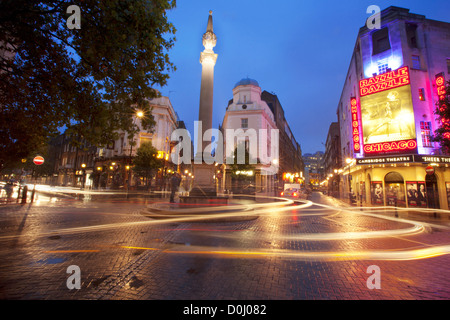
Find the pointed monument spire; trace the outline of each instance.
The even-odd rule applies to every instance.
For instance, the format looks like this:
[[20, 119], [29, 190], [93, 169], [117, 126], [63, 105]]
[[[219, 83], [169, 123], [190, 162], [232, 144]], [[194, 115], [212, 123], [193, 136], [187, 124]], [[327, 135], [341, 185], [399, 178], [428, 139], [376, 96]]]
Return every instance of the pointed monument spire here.
[[209, 11], [209, 16], [208, 21], [207, 28], [206, 32], [213, 32], [213, 27], [212, 14], [212, 10]]
[[216, 44], [217, 38], [213, 31], [212, 12], [210, 9], [209, 14], [207, 28], [206, 32], [203, 35], [203, 45], [208, 52], [213, 52], [213, 48]]

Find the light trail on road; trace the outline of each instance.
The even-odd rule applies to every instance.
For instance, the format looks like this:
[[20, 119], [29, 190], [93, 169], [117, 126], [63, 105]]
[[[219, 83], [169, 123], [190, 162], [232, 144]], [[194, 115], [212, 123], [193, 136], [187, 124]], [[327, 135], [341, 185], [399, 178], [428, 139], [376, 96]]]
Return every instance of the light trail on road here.
[[[218, 219], [248, 216], [267, 217], [278, 217], [292, 219], [291, 215], [295, 212], [296, 223], [301, 223], [302, 218], [315, 217], [327, 219], [332, 223], [340, 223], [333, 219], [344, 218], [363, 217], [404, 224], [408, 227], [391, 229], [375, 230], [350, 225], [346, 228], [366, 229], [362, 231], [303, 233], [292, 234], [274, 233], [268, 232], [263, 238], [275, 241], [281, 240], [293, 242], [300, 241], [308, 242], [325, 241], [336, 241], [406, 237], [422, 233], [434, 226], [427, 223], [385, 214], [389, 208], [369, 207], [365, 208], [327, 205], [310, 201], [295, 201], [283, 198], [273, 197], [274, 202], [234, 204], [226, 207], [218, 206], [195, 208], [185, 208], [178, 210], [177, 215], [162, 219], [151, 219], [142, 221], [122, 222], [51, 230], [37, 234], [9, 235], [1, 236], [0, 240], [9, 240], [14, 238], [30, 236], [34, 237], [107, 231], [126, 227], [157, 226], [176, 223], [198, 223]], [[220, 247], [197, 246], [182, 244], [172, 244], [169, 249], [166, 244], [161, 244], [162, 247], [153, 247], [126, 245], [128, 246], [110, 246], [115, 248], [160, 251], [166, 254], [213, 256], [231, 258], [278, 258], [282, 259], [334, 261], [351, 260], [416, 260], [430, 258], [450, 254], [450, 244], [444, 243], [432, 245], [410, 240], [419, 244], [420, 248], [398, 248], [394, 250], [358, 250], [336, 251], [288, 250], [256, 248]], [[221, 230], [206, 228], [188, 228], [182, 226], [167, 230], [183, 232], [196, 232], [210, 238], [241, 239], [243, 236], [240, 230], [225, 233]], [[46, 254], [57, 254], [91, 252], [101, 252], [96, 248], [75, 249], [69, 250], [47, 250]], [[444, 225], [437, 225], [441, 228], [450, 228]], [[409, 212], [420, 211], [409, 208]], [[262, 235], [256, 235], [256, 240]]]

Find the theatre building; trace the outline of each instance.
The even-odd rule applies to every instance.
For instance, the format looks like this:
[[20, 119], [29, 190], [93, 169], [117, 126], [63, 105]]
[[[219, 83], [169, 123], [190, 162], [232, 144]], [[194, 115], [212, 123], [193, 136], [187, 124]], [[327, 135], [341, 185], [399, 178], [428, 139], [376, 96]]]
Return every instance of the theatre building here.
[[381, 12], [381, 29], [370, 29], [366, 26], [360, 28], [337, 110], [340, 125], [342, 166], [339, 172], [341, 179], [341, 195], [355, 203], [366, 205], [409, 207], [423, 207], [448, 209], [450, 198], [450, 156], [443, 154], [438, 143], [432, 141], [432, 136], [439, 124], [434, 111], [439, 98], [438, 93], [441, 82], [450, 80], [450, 23], [431, 20], [422, 15], [410, 13], [407, 8], [389, 7]]

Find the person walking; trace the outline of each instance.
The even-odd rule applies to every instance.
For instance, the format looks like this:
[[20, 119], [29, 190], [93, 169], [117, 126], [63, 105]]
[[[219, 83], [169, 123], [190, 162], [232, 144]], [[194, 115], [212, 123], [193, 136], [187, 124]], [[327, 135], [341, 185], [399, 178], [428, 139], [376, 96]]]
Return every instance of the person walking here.
[[179, 174], [180, 173], [175, 172], [172, 176], [170, 180], [171, 192], [170, 199], [170, 203], [174, 203], [174, 200], [175, 194], [178, 190], [179, 186], [181, 182], [181, 178]]

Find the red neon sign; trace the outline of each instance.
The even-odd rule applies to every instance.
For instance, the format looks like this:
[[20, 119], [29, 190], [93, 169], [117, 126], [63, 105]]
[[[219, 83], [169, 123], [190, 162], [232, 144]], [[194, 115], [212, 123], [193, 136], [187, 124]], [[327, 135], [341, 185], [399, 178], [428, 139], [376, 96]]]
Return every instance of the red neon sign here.
[[[444, 112], [446, 107], [447, 107], [445, 103], [443, 102], [445, 99], [446, 92], [445, 83], [445, 79], [443, 73], [441, 73], [436, 75], [436, 88], [439, 101], [440, 101], [439, 106], [441, 112]], [[449, 119], [443, 118], [442, 117], [441, 121], [443, 125], [448, 125], [450, 121]], [[444, 134], [444, 137], [448, 138], [448, 134], [447, 137]]]
[[437, 95], [438, 93], [439, 100], [444, 100], [445, 98], [446, 91], [445, 88], [445, 80], [443, 75], [441, 75], [436, 78]]
[[366, 144], [364, 147], [364, 152], [367, 153], [391, 152], [396, 151], [410, 151], [416, 149], [417, 145], [417, 143], [415, 139], [410, 139], [412, 140], [407, 140], [388, 142], [375, 143], [371, 144]]
[[350, 102], [351, 106], [352, 128], [352, 132], [354, 151], [356, 153], [360, 153], [361, 149], [360, 136], [360, 124], [358, 116], [358, 108], [357, 101], [355, 97], [352, 97]]
[[375, 76], [370, 78], [361, 80], [359, 81], [360, 97], [375, 93], [410, 84], [409, 69], [407, 66], [405, 66], [394, 71]]

